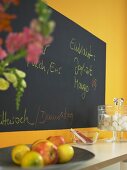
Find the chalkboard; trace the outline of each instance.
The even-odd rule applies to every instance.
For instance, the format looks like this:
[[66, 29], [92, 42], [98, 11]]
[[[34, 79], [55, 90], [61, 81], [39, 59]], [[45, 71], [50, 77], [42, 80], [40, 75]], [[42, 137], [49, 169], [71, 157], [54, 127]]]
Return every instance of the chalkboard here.
[[[11, 87], [7, 92], [0, 92], [0, 132], [11, 131], [42, 130], [55, 129], [80, 128], [91, 127], [97, 126], [97, 105], [104, 104], [105, 100], [105, 75], [106, 53], [106, 43], [101, 40], [86, 30], [69, 19], [53, 9], [52, 18], [56, 23], [56, 27], [53, 36], [54, 39], [51, 45], [46, 48], [44, 54], [41, 56], [40, 61], [37, 65], [28, 64], [23, 60], [16, 63], [16, 67], [25, 71], [27, 74], [26, 80], [28, 85], [21, 102], [20, 110], [16, 112], [15, 103], [15, 90]], [[14, 31], [21, 31], [24, 26], [28, 26], [31, 19], [36, 17], [34, 10], [34, 6], [35, 0], [25, 1], [27, 0], [22, 0], [19, 7], [11, 9], [18, 15], [18, 19], [13, 22]]]

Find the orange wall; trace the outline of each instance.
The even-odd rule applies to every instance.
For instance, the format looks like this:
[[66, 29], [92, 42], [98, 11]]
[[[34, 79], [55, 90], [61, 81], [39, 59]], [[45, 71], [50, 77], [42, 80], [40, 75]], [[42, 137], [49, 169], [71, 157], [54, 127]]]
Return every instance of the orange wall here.
[[[126, 7], [127, 9], [127, 0], [47, 0], [48, 4], [54, 8], [86, 29], [107, 43], [106, 66], [106, 103], [111, 104], [114, 97], [123, 97], [127, 102], [127, 92], [126, 94], [127, 80], [126, 76], [127, 74], [127, 69], [126, 62], [127, 64], [126, 49], [127, 26], [126, 22], [127, 18]], [[50, 135], [56, 135], [63, 134], [66, 138], [67, 141], [71, 141], [72, 136], [70, 134], [69, 130], [60, 130], [56, 131], [42, 131], [20, 132], [0, 133], [0, 147], [22, 143], [30, 143], [40, 138], [45, 138]]]

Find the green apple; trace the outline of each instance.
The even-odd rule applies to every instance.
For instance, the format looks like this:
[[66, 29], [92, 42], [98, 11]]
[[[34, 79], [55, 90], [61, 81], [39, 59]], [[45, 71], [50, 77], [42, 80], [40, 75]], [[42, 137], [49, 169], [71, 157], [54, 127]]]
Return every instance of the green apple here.
[[58, 162], [60, 163], [64, 163], [68, 162], [73, 158], [74, 154], [74, 150], [72, 146], [68, 144], [62, 144], [64, 145], [59, 145], [58, 148]]
[[43, 167], [44, 165], [44, 161], [42, 156], [38, 153], [34, 151], [29, 151], [31, 152], [27, 152], [22, 159], [21, 164], [21, 166], [25, 168], [30, 167]]
[[28, 146], [24, 144], [20, 144], [15, 146], [12, 148], [11, 154], [12, 160], [15, 164], [21, 164], [22, 159], [26, 153], [30, 151], [30, 150], [29, 146]]

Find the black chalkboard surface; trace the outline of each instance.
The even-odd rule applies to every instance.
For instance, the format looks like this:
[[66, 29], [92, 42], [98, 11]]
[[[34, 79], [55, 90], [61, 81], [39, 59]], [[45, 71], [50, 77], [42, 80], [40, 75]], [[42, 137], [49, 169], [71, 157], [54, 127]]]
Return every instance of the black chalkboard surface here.
[[[58, 12], [53, 9], [52, 17], [56, 23], [56, 27], [53, 36], [54, 39], [52, 44], [46, 48], [45, 53], [41, 56], [40, 61], [37, 65], [27, 64], [24, 60], [20, 61], [15, 64], [17, 68], [24, 70], [27, 74], [26, 80], [28, 85], [21, 102], [20, 110], [16, 112], [15, 105], [15, 90], [12, 88], [5, 92], [0, 92], [0, 131], [15, 131], [38, 130], [57, 129], [93, 127], [97, 126], [97, 105], [104, 104], [105, 100], [105, 77], [106, 47], [106, 43], [101, 40], [75, 23]], [[14, 21], [13, 25], [16, 32], [21, 31], [24, 26], [28, 26], [31, 19], [36, 17], [34, 10], [34, 6], [35, 0], [22, 0], [20, 6], [17, 8], [13, 9], [13, 13], [17, 13], [18, 19]]]

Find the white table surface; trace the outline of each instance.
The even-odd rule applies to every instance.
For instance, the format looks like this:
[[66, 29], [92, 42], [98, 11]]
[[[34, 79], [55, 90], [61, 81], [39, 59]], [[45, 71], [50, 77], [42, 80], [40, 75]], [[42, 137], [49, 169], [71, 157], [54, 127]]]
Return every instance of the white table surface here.
[[116, 163], [121, 162], [125, 160], [127, 160], [127, 142], [110, 142], [112, 143], [106, 142], [99, 142], [92, 145], [77, 144], [73, 146], [76, 146], [80, 148], [83, 148], [95, 154], [95, 157], [89, 160], [84, 162], [81, 166], [79, 166], [81, 170], [95, 170], [103, 168]]
[[[50, 170], [54, 169], [53, 167], [55, 166], [55, 170], [98, 170], [102, 168], [107, 167], [116, 163], [121, 162], [125, 160], [127, 160], [127, 142], [116, 143], [98, 142], [92, 145], [78, 144], [72, 144], [75, 146], [80, 148], [85, 149], [95, 154], [95, 155], [92, 159], [83, 161], [81, 161], [73, 163], [65, 164], [61, 165], [57, 165], [48, 166], [44, 168], [37, 168], [37, 170], [42, 170], [42, 169], [46, 170]], [[7, 167], [0, 167], [0, 170], [20, 170], [23, 168], [17, 167], [18, 168]], [[36, 168], [31, 168], [29, 169], [33, 170]]]

